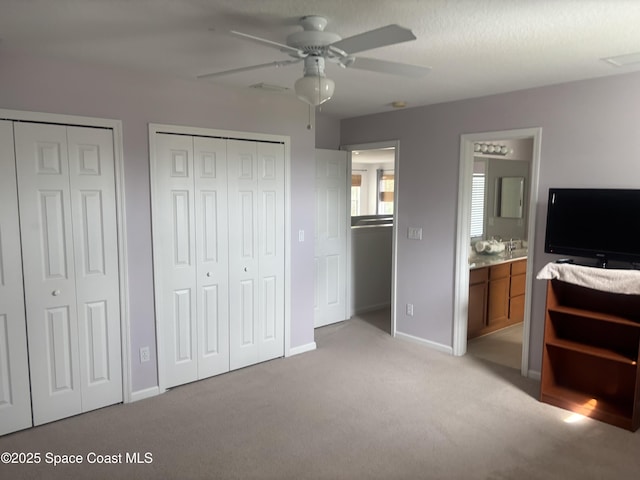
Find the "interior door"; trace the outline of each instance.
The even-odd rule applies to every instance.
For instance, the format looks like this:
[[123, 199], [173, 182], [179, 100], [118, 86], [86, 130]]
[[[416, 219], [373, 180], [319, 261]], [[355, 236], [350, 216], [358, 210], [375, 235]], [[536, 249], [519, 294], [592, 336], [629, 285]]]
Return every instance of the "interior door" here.
[[229, 371], [229, 340], [227, 178], [226, 139], [170, 134], [156, 134], [154, 140], [156, 148], [154, 163], [154, 180], [155, 184], [153, 204], [155, 273], [158, 287], [156, 294], [157, 318], [162, 329], [164, 378], [168, 388]]
[[0, 435], [32, 426], [24, 302], [20, 241], [13, 133], [13, 124], [9, 121], [0, 121]]
[[23, 258], [24, 280], [34, 425], [77, 414], [82, 411], [78, 344], [78, 332], [73, 241], [66, 130], [65, 126], [24, 123], [15, 123], [15, 136]]
[[194, 137], [195, 210], [196, 260], [197, 281], [196, 281], [198, 348], [198, 378], [203, 378], [229, 371], [229, 318], [228, 295], [228, 262], [226, 140], [217, 138]]
[[229, 261], [230, 357], [231, 370], [281, 356], [284, 352], [284, 145], [230, 139], [227, 144], [228, 162], [229, 214]]
[[110, 130], [30, 123], [16, 123], [14, 127], [20, 215], [33, 416], [36, 425], [122, 401], [121, 355], [114, 175], [113, 138]]
[[284, 144], [257, 142], [259, 228], [257, 240], [259, 259], [259, 350], [258, 361], [265, 361], [284, 356], [284, 307], [285, 289], [284, 285], [285, 271], [284, 233], [285, 229], [284, 199], [285, 185]]
[[346, 303], [347, 281], [346, 277], [347, 267], [347, 218], [346, 195], [347, 183], [346, 178], [348, 166], [346, 151], [339, 151], [316, 149], [316, 219], [315, 254], [315, 295], [314, 326], [319, 327], [348, 319], [348, 311]]
[[197, 284], [195, 228], [193, 140], [191, 136], [157, 134], [155, 139], [156, 145], [155, 180], [157, 188], [154, 197], [154, 256], [157, 267], [155, 271], [160, 291], [156, 293], [156, 319], [163, 328], [164, 346], [163, 362], [167, 387], [184, 384], [198, 379], [198, 365], [197, 352], [198, 330], [196, 320], [196, 298]]
[[120, 402], [123, 398], [122, 381], [118, 251], [115, 186], [115, 170], [112, 131], [108, 129], [79, 127], [68, 127], [67, 131], [75, 272], [75, 282], [78, 322], [79, 363], [82, 404], [82, 411], [87, 411]]

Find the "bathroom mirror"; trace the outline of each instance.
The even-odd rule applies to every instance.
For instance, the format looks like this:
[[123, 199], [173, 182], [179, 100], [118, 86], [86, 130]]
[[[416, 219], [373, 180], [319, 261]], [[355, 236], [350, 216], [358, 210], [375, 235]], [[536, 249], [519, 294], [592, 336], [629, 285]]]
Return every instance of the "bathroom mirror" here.
[[499, 216], [505, 218], [522, 218], [523, 214], [524, 186], [524, 177], [500, 177], [500, 207]]

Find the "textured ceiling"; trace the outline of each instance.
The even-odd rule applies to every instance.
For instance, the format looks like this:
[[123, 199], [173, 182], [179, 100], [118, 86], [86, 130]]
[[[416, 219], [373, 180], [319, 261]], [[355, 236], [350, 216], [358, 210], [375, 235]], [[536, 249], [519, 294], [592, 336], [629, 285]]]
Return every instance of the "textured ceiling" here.
[[[601, 58], [640, 52], [640, 0], [217, 0], [0, 0], [0, 51], [97, 63], [192, 79], [200, 74], [236, 68], [290, 58], [277, 50], [226, 34], [231, 29], [283, 43], [287, 35], [300, 29], [296, 23], [300, 15], [319, 14], [328, 18], [327, 31], [336, 32], [344, 38], [392, 23], [411, 29], [418, 40], [365, 52], [367, 57], [430, 66], [433, 71], [423, 79], [412, 79], [327, 65], [327, 75], [336, 81], [335, 96], [321, 108], [325, 114], [341, 118], [391, 110], [392, 101], [403, 100], [410, 106], [425, 105], [575, 80], [640, 71], [640, 63], [616, 68]], [[262, 82], [292, 89], [294, 81], [302, 75], [302, 64], [263, 69], [200, 81], [206, 81], [242, 88]], [[274, 95], [294, 95], [290, 91]]]

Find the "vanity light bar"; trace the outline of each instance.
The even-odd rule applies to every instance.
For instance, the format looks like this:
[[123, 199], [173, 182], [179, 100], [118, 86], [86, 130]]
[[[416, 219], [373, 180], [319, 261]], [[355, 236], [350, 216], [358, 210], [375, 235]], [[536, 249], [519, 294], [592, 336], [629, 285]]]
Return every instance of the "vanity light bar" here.
[[483, 143], [474, 143], [474, 152], [498, 155], [505, 155], [513, 153], [513, 149], [511, 149], [504, 145]]

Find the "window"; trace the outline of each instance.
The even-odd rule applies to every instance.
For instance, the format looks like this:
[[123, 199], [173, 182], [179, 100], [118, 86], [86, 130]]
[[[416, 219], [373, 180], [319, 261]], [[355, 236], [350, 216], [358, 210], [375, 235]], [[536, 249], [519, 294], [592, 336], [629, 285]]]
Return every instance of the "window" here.
[[385, 215], [394, 213], [394, 171], [388, 171], [378, 170], [378, 185], [379, 195], [378, 210], [377, 214]]
[[472, 181], [471, 217], [470, 235], [472, 239], [482, 237], [484, 233], [485, 192], [485, 173], [475, 173], [474, 171]]
[[352, 174], [351, 179], [351, 216], [359, 216], [361, 213], [361, 201], [362, 179], [362, 175], [358, 174]]

